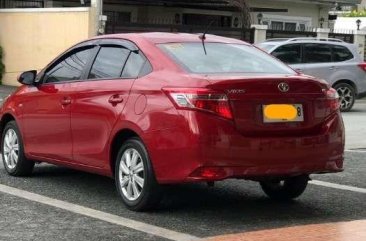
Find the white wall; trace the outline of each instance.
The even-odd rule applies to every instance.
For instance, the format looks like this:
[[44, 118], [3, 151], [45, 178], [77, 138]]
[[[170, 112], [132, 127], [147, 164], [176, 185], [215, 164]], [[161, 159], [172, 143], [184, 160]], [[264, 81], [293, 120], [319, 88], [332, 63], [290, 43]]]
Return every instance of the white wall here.
[[362, 10], [366, 8], [366, 0], [362, 0], [361, 4], [359, 6], [359, 10]]
[[[321, 5], [305, 3], [291, 2], [272, 1], [254, 0], [249, 0], [250, 7], [274, 8], [283, 9], [288, 9], [288, 12], [281, 13], [281, 12], [277, 13], [273, 12], [267, 14], [276, 15], [286, 16], [303, 17], [307, 17], [312, 19], [312, 27], [319, 27], [319, 20], [322, 16], [323, 18], [328, 19], [329, 6], [325, 5]], [[253, 24], [258, 24], [257, 17], [258, 12], [252, 14], [252, 20]], [[328, 26], [326, 22], [324, 27]], [[267, 13], [263, 13], [264, 15]]]
[[340, 30], [357, 30], [357, 26], [356, 22], [359, 18], [361, 21], [361, 25], [360, 29], [366, 28], [366, 17], [339, 17], [336, 22], [335, 25], [335, 29]]

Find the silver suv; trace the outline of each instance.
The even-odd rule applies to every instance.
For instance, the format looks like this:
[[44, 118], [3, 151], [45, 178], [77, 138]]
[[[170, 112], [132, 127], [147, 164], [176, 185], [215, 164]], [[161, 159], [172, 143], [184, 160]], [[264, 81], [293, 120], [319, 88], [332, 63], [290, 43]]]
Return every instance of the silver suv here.
[[328, 38], [324, 39], [308, 38], [294, 38], [292, 39], [270, 39], [263, 43], [256, 45], [259, 47], [286, 63], [299, 72], [326, 80], [332, 87], [336, 89], [340, 97], [342, 111], [349, 111], [353, 106], [356, 98], [366, 95], [366, 65], [362, 57], [358, 52], [357, 47], [353, 44], [346, 43], [338, 39], [334, 39]]

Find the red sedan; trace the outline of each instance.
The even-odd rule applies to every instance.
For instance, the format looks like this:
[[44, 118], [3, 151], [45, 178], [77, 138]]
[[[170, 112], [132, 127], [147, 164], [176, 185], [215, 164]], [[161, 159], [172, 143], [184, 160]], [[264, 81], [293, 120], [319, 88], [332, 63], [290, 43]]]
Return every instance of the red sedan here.
[[343, 171], [344, 139], [344, 127], [340, 113], [337, 93], [324, 81], [299, 74], [284, 64], [249, 44], [238, 40], [209, 35], [154, 33], [109, 35], [91, 39], [75, 45], [53, 61], [38, 74], [34, 71], [25, 72], [18, 79], [23, 85], [6, 100], [1, 110], [2, 157], [6, 171], [13, 176], [30, 175], [36, 161], [45, 162], [108, 176], [115, 179], [117, 189], [127, 207], [136, 211], [152, 208], [158, 204], [163, 184], [198, 182], [212, 182], [230, 178], [244, 179], [258, 181], [267, 196], [278, 199], [291, 199], [300, 196], [306, 188], [310, 174], [338, 172]]

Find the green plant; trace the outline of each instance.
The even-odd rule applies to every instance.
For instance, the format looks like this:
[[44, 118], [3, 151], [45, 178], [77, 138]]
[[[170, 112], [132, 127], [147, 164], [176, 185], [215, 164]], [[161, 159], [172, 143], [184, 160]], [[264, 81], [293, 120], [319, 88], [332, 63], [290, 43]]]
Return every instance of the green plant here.
[[358, 11], [356, 10], [351, 11], [353, 12], [347, 13], [343, 16], [345, 17], [366, 17], [366, 9]]
[[3, 74], [5, 71], [5, 67], [2, 61], [3, 53], [1, 46], [0, 47], [0, 85], [1, 83], [1, 79], [2, 81]]

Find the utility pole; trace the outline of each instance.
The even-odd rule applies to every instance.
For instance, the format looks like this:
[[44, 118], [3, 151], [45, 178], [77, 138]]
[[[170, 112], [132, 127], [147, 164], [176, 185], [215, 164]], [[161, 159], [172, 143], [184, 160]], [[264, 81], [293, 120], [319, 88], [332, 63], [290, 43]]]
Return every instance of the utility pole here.
[[91, 0], [91, 9], [94, 14], [94, 20], [96, 31], [95, 30], [96, 35], [104, 34], [105, 33], [105, 29], [107, 18], [107, 16], [103, 15], [103, 0]]

